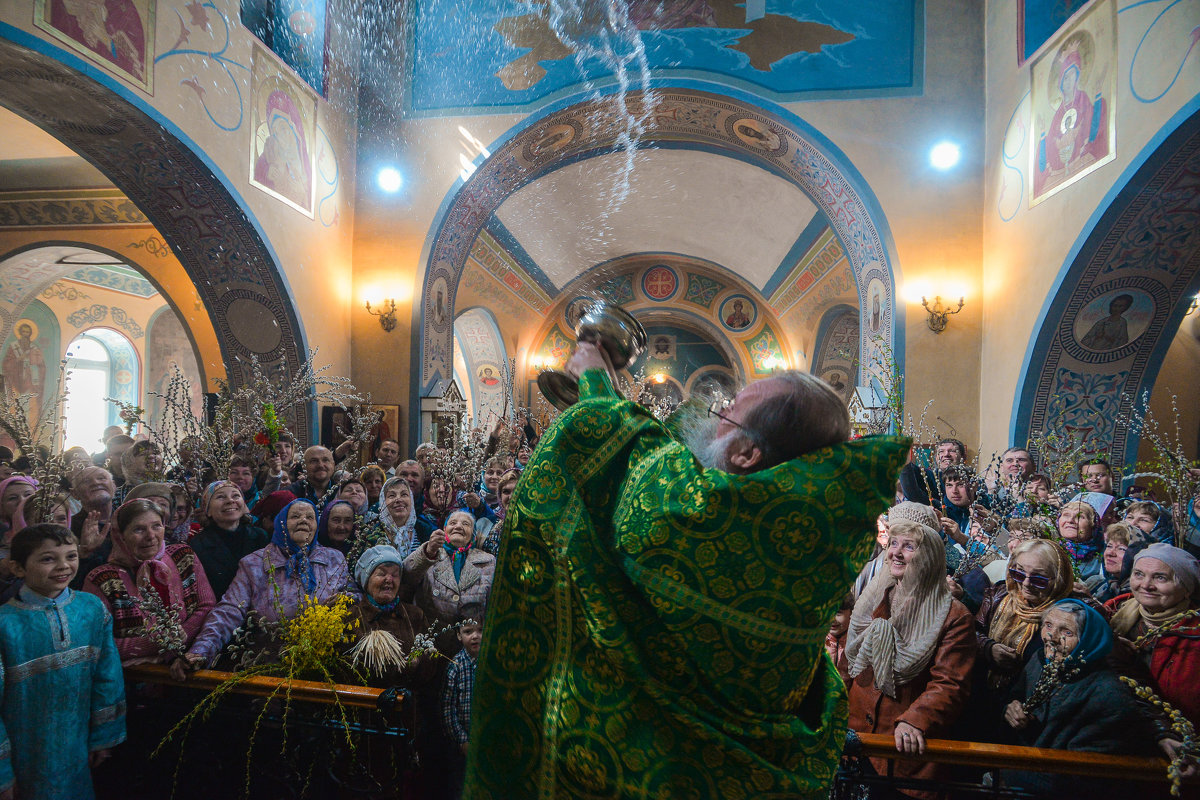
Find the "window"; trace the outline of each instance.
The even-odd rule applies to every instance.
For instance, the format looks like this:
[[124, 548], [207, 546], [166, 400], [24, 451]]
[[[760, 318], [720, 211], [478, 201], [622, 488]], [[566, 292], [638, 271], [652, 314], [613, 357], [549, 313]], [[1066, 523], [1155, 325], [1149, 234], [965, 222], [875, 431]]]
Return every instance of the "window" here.
[[67, 348], [66, 400], [64, 404], [64, 414], [66, 418], [65, 447], [82, 446], [91, 453], [97, 450], [104, 430], [110, 423], [110, 404], [103, 402], [103, 398], [110, 396], [109, 388], [112, 378], [112, 360], [108, 350], [99, 340], [85, 333], [76, 338]]

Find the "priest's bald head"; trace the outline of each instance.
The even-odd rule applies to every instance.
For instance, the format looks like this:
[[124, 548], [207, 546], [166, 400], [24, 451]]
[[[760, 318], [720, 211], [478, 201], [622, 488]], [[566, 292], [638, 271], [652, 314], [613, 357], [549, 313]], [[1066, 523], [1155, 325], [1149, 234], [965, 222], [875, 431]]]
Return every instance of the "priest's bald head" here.
[[751, 384], [740, 391], [732, 402], [723, 408], [716, 405], [710, 408], [709, 419], [694, 427], [685, 437], [685, 442], [704, 466], [738, 474], [746, 474], [770, 468], [804, 454], [848, 440], [850, 433], [850, 421], [847, 407], [841, 397], [823, 380], [801, 371], [785, 371]]

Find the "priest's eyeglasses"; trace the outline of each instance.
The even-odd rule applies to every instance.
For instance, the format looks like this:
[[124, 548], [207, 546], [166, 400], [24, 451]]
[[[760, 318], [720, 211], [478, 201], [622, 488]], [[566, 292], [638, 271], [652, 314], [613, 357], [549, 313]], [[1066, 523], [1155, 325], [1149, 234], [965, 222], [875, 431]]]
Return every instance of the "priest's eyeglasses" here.
[[1036, 590], [1044, 590], [1050, 587], [1051, 581], [1050, 577], [1033, 574], [1028, 574], [1021, 570], [1016, 568], [1008, 568], [1008, 577], [1018, 584], [1022, 584], [1027, 581], [1032, 588]]
[[744, 430], [745, 426], [732, 419], [723, 412], [733, 404], [734, 400], [729, 398], [718, 398], [711, 403], [708, 408], [708, 414]]

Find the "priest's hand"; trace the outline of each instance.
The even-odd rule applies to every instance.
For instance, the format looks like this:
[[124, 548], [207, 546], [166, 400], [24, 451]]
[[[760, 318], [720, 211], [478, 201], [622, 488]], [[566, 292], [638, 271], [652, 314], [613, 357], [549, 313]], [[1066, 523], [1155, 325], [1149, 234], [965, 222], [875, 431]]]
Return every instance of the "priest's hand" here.
[[438, 551], [442, 547], [445, 540], [445, 532], [441, 529], [437, 529], [431, 533], [430, 538], [423, 546], [423, 553], [427, 559], [432, 561], [437, 559]]
[[111, 755], [111, 749], [102, 749], [89, 752], [89, 758], [88, 756], [89, 767], [94, 768], [108, 759]]
[[578, 379], [586, 370], [595, 369], [607, 372], [615, 387], [617, 382], [616, 375], [607, 352], [597, 343], [589, 341], [579, 341], [575, 352], [571, 357], [566, 366], [566, 371]]
[[904, 753], [915, 754], [923, 753], [925, 748], [925, 740], [922, 732], [914, 726], [904, 722], [897, 722], [894, 734], [897, 750]]

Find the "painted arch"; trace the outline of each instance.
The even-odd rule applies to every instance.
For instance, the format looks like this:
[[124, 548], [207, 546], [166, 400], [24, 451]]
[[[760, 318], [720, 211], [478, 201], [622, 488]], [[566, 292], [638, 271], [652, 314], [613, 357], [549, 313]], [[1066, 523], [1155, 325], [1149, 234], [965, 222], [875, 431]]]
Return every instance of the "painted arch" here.
[[[187, 139], [185, 135], [133, 91], [77, 57], [13, 27], [0, 24], [0, 104], [37, 125], [97, 167], [147, 217], [171, 247], [192, 280], [215, 327], [229, 381], [236, 387], [246, 379], [251, 355], [282, 381], [297, 373], [307, 354], [304, 332], [282, 272], [265, 236], [228, 180]], [[312, 403], [298, 409], [291, 426], [303, 438], [314, 433]]]
[[[864, 328], [860, 335], [860, 352], [868, 354], [887, 346], [903, 361], [903, 305], [896, 303], [896, 259], [886, 222], [872, 192], [847, 158], [829, 141], [794, 114], [755, 97], [720, 87], [722, 94], [690, 88], [669, 87], [657, 90], [658, 103], [638, 146], [648, 148], [660, 146], [697, 149], [744, 159], [790, 182], [806, 193], [828, 219], [845, 250], [857, 280], [861, 319], [870, 318], [872, 301], [876, 302], [877, 333]], [[413, 394], [432, 396], [452, 378], [454, 298], [475, 237], [504, 200], [525, 185], [565, 165], [618, 150], [617, 137], [623, 128], [612, 95], [594, 99], [564, 101], [507, 133], [467, 179], [456, 184], [443, 203], [426, 244], [422, 302], [414, 305], [414, 328], [422, 332], [414, 344], [415, 363], [422, 364], [421, 379]], [[773, 132], [778, 144], [770, 150], [751, 146], [734, 134], [736, 123], [749, 119]], [[633, 114], [639, 115], [644, 93], [631, 91], [625, 99]]]
[[1198, 97], [1171, 120], [1126, 170], [1082, 232], [1060, 272], [1058, 282], [1041, 313], [1037, 332], [1028, 349], [1011, 425], [1012, 441], [1022, 443], [1056, 419], [1085, 439], [1089, 452], [1107, 455], [1115, 466], [1135, 462], [1139, 438], [1118, 420], [1150, 389], [1193, 297], [1200, 288], [1200, 101]]

